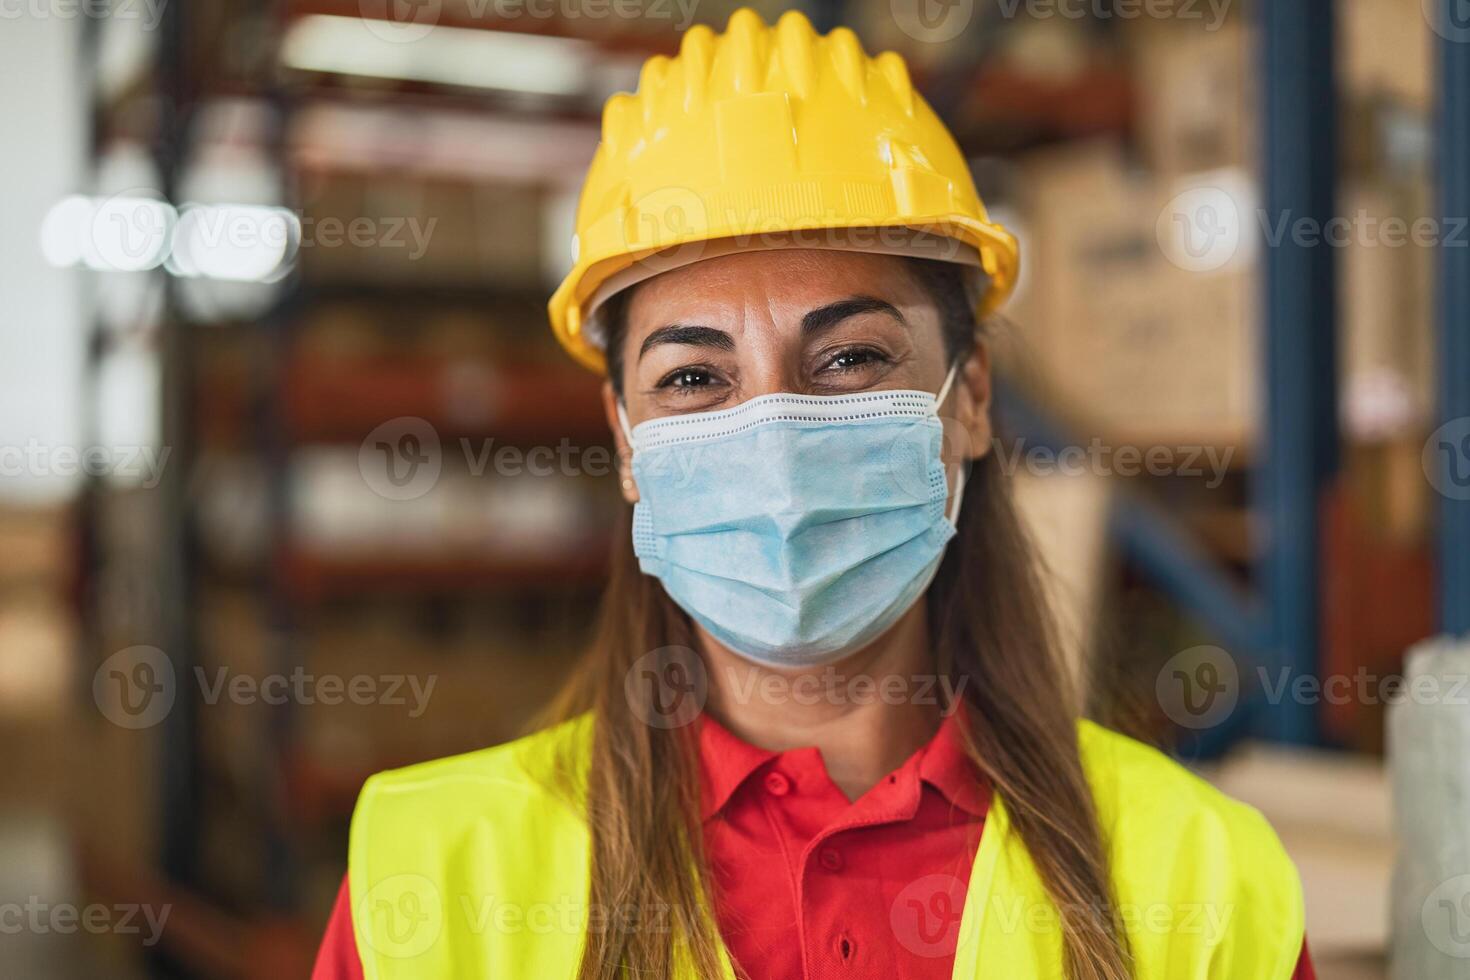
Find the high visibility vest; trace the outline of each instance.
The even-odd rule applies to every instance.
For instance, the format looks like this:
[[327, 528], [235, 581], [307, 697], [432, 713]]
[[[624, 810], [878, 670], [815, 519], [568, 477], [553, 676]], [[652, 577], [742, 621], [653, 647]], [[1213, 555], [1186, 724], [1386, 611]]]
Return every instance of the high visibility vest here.
[[[506, 745], [375, 775], [365, 785], [352, 819], [349, 876], [355, 934], [366, 978], [493, 978], [499, 980], [556, 980], [575, 977], [588, 928], [669, 929], [666, 909], [590, 909], [589, 900], [590, 838], [584, 814], [537, 775], [563, 740], [572, 739], [584, 760], [592, 732], [585, 717]], [[1152, 748], [1090, 723], [1081, 722], [1078, 743], [1107, 844], [1115, 895], [1140, 980], [1289, 980], [1303, 941], [1303, 905], [1299, 880], [1276, 835], [1256, 810], [1228, 798]], [[1059, 917], [997, 793], [986, 818], [960, 919], [952, 977], [994, 980], [1064, 977]], [[735, 976], [726, 955], [725, 977]]]

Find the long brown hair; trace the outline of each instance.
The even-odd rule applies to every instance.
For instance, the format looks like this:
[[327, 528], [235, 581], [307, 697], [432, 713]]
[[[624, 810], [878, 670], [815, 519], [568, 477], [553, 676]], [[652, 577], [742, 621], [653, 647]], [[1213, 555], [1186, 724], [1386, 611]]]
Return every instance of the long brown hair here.
[[[1105, 847], [1079, 757], [1075, 724], [1080, 699], [1062, 660], [1032, 548], [1016, 514], [996, 453], [975, 462], [963, 495], [955, 536], [925, 597], [938, 671], [949, 674], [966, 701], [963, 731], [972, 760], [999, 794], [1060, 916], [1067, 976], [1072, 980], [1125, 980], [1131, 975], [1126, 939], [1112, 898]], [[594, 733], [591, 760], [564, 760], [564, 771], [587, 774], [582, 790], [592, 838], [590, 906], [602, 928], [589, 928], [578, 980], [619, 980], [623, 976], [665, 978], [679, 965], [706, 979], [720, 975], [721, 953], [698, 814], [700, 778], [693, 726], [665, 728], [645, 723], [647, 706], [624, 688], [633, 664], [654, 651], [696, 647], [692, 625], [657, 583], [637, 568], [626, 513], [613, 552], [611, 575], [591, 653], [555, 706], [558, 720], [592, 712]], [[913, 258], [911, 266], [939, 305], [951, 357], [963, 355], [975, 341], [976, 327], [956, 267]], [[610, 377], [619, 385], [626, 293], [607, 312]]]

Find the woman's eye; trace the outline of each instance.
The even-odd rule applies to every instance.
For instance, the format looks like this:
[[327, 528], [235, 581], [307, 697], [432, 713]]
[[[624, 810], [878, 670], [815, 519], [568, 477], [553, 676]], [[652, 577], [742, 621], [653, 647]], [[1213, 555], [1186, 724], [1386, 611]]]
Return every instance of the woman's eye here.
[[842, 371], [855, 369], [881, 360], [882, 357], [880, 353], [871, 349], [857, 348], [842, 351], [833, 356], [828, 363], [828, 369]]
[[711, 376], [709, 370], [691, 367], [678, 369], [665, 376], [659, 383], [657, 387], [689, 388], [707, 386], [711, 381]]

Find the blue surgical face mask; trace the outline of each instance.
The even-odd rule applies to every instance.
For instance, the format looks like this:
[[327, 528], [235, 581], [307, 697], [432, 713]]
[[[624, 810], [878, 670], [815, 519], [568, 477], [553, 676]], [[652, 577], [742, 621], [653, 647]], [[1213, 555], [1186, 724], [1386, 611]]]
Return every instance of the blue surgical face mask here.
[[633, 543], [642, 571], [659, 579], [675, 602], [722, 644], [750, 659], [779, 667], [817, 666], [833, 662], [875, 640], [914, 604], [930, 583], [955, 528], [945, 509], [948, 484], [941, 456], [942, 426], [936, 414], [956, 374], [952, 368], [939, 394], [909, 390], [876, 391], [829, 397], [777, 394], [754, 398], [730, 410], [655, 418], [629, 430], [620, 405], [620, 418], [633, 450], [632, 468], [640, 499], [634, 510]]

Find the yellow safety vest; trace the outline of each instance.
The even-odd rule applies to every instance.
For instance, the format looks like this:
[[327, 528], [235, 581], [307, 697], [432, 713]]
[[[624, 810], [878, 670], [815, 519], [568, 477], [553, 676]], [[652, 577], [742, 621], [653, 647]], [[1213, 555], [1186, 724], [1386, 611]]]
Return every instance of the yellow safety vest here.
[[[585, 717], [514, 743], [373, 776], [360, 796], [351, 826], [349, 874], [355, 934], [366, 978], [493, 978], [497, 980], [556, 980], [575, 977], [588, 928], [663, 928], [668, 919], [655, 910], [588, 910], [590, 837], [583, 814], [534, 775], [566, 738], [589, 745], [591, 726]], [[1303, 904], [1298, 876], [1273, 831], [1255, 809], [1228, 798], [1152, 748], [1088, 722], [1078, 729], [1082, 758], [1108, 844], [1115, 890], [1140, 980], [1287, 980], [1293, 973], [1303, 939]], [[952, 977], [1015, 980], [1063, 977], [1062, 947], [1055, 910], [1018, 835], [1010, 831], [1004, 801], [997, 796], [985, 821], [962, 915]]]

